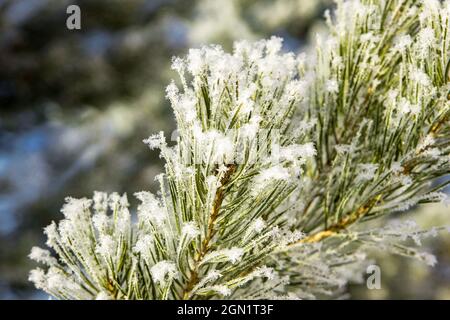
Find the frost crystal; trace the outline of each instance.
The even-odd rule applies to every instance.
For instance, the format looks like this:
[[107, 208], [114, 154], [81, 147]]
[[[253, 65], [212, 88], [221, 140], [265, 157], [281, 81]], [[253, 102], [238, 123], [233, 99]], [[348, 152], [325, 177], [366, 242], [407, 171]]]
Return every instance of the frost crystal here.
[[337, 93], [339, 89], [338, 86], [338, 84], [336, 80], [327, 80], [326, 85], [326, 90], [331, 93]]
[[162, 132], [158, 134], [155, 134], [146, 139], [143, 140], [144, 143], [148, 145], [151, 150], [160, 148], [164, 143], [164, 137]]
[[200, 234], [200, 232], [198, 228], [194, 222], [188, 222], [183, 225], [182, 232], [184, 234], [189, 238], [193, 238]]
[[398, 38], [394, 47], [394, 49], [400, 51], [398, 52], [404, 53], [407, 48], [409, 48], [412, 43], [412, 39], [410, 35], [405, 35]]
[[42, 249], [38, 247], [33, 247], [30, 254], [29, 253], [29, 258], [33, 260], [47, 265], [50, 266], [56, 263], [56, 259], [50, 255], [52, 254], [47, 250]]
[[176, 277], [178, 272], [177, 271], [176, 267], [172, 262], [168, 261], [160, 261], [152, 267], [151, 267], [150, 271], [153, 278], [155, 282], [160, 283], [164, 283], [171, 280]]

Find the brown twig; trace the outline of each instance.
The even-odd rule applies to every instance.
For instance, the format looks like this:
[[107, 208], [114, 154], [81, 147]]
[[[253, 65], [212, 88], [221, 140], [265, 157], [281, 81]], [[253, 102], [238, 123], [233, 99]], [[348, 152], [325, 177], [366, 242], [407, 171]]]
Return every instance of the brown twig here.
[[236, 168], [236, 165], [228, 165], [227, 170], [225, 174], [220, 181], [221, 185], [216, 192], [212, 210], [210, 216], [208, 220], [208, 226], [205, 238], [202, 242], [200, 249], [197, 253], [194, 259], [194, 266], [191, 272], [189, 280], [188, 280], [182, 296], [185, 300], [189, 298], [191, 292], [194, 287], [198, 282], [198, 277], [199, 267], [200, 263], [204, 257], [210, 249], [210, 243], [216, 232], [214, 226], [218, 216], [221, 205], [225, 196], [224, 187], [229, 181]]
[[354, 212], [348, 215], [343, 218], [338, 222], [332, 225], [325, 230], [317, 232], [289, 245], [290, 246], [302, 243], [314, 243], [319, 242], [344, 230], [349, 226], [368, 213], [373, 207], [381, 198], [383, 196], [379, 195], [378, 196], [369, 201], [366, 205], [364, 205], [359, 208]]

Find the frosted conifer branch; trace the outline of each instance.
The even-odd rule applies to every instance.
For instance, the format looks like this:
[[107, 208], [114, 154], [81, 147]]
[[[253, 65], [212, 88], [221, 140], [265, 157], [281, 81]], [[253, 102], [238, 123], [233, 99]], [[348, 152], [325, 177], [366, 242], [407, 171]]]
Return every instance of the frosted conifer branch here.
[[48, 270], [37, 269], [30, 272], [30, 279], [39, 288], [60, 299], [170, 299], [235, 298], [259, 299], [310, 298], [337, 295], [349, 281], [356, 281], [367, 263], [366, 252], [380, 246], [398, 254], [416, 257], [431, 265], [436, 262], [432, 256], [401, 244], [410, 238], [419, 245], [421, 237], [435, 235], [410, 224], [367, 229], [365, 221], [423, 203], [446, 200], [439, 190], [449, 182], [431, 188], [432, 181], [450, 173], [449, 87], [450, 75], [450, 5], [448, 1], [381, 0], [339, 1], [333, 14], [326, 13], [329, 34], [318, 37], [312, 53], [296, 55], [282, 52], [282, 40], [276, 37], [252, 43], [245, 41], [236, 42], [232, 54], [217, 46], [190, 49], [186, 57], [173, 59], [173, 69], [179, 73], [181, 86], [171, 83], [166, 90], [177, 124], [178, 135], [174, 146], [167, 145], [163, 132], [143, 140], [152, 149], [158, 149], [165, 162], [165, 172], [157, 177], [161, 189], [157, 196], [148, 192], [135, 193], [141, 203], [137, 209], [137, 221], [131, 218], [126, 195], [95, 193], [92, 200], [68, 198], [62, 210], [65, 219], [46, 228], [47, 244], [57, 257], [42, 249], [34, 248], [29, 257], [46, 265]]

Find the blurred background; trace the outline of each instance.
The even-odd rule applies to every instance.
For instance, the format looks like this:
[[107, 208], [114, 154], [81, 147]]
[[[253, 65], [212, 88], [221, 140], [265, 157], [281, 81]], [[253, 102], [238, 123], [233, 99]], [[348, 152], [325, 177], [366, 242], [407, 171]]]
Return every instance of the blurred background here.
[[[0, 299], [47, 299], [46, 295], [34, 289], [27, 280], [28, 272], [34, 265], [27, 257], [31, 247], [44, 243], [43, 228], [52, 221], [62, 218], [59, 210], [66, 196], [89, 196], [96, 190], [125, 192], [130, 195], [139, 190], [157, 190], [153, 178], [163, 168], [156, 152], [149, 151], [141, 141], [150, 134], [162, 130], [169, 132], [174, 129], [170, 107], [164, 98], [165, 87], [175, 75], [170, 69], [171, 56], [185, 54], [188, 48], [211, 43], [220, 44], [228, 50], [235, 39], [257, 39], [277, 35], [285, 38], [284, 49], [295, 51], [302, 50], [316, 31], [323, 28], [321, 20], [324, 10], [332, 5], [329, 0], [81, 0], [0, 0]], [[444, 235], [424, 245], [437, 256], [439, 264], [432, 269], [408, 259], [377, 254], [377, 259], [382, 271], [382, 290], [367, 290], [364, 284], [350, 287], [352, 298], [450, 299], [450, 236]], [[403, 216], [417, 215], [420, 224], [426, 226], [448, 223], [449, 207], [431, 206], [419, 208]], [[81, 30], [66, 29], [67, 7], [73, 3], [81, 8]]]

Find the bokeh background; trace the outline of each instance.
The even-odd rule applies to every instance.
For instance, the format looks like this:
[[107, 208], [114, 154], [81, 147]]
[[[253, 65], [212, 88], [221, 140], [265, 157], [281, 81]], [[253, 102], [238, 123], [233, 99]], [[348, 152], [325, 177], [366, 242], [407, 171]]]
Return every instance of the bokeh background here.
[[[61, 219], [59, 210], [66, 196], [90, 196], [94, 190], [115, 191], [131, 194], [140, 190], [155, 190], [154, 176], [161, 170], [162, 164], [156, 153], [150, 151], [140, 142], [150, 134], [162, 130], [169, 132], [174, 129], [170, 108], [164, 97], [165, 87], [175, 75], [170, 69], [171, 56], [185, 54], [189, 48], [213, 42], [231, 50], [233, 39], [257, 39], [277, 35], [285, 38], [284, 49], [295, 51], [304, 50], [316, 32], [324, 28], [321, 20], [324, 10], [332, 6], [331, 0], [39, 0], [0, 0], [0, 299], [47, 299], [46, 295], [34, 289], [27, 280], [28, 271], [34, 264], [26, 258], [31, 246], [45, 243], [42, 230], [52, 220]], [[443, 235], [426, 243], [425, 247], [437, 256], [439, 263], [435, 268], [427, 267], [406, 258], [394, 257], [378, 253], [374, 255], [382, 271], [382, 290], [368, 290], [365, 285], [356, 284], [350, 287], [351, 298], [450, 299], [450, 236]], [[450, 208], [437, 205], [418, 208], [409, 213], [403, 213], [400, 219], [416, 216], [422, 226], [449, 224]], [[67, 30], [66, 25], [66, 8], [74, 3], [81, 8], [81, 30]]]

